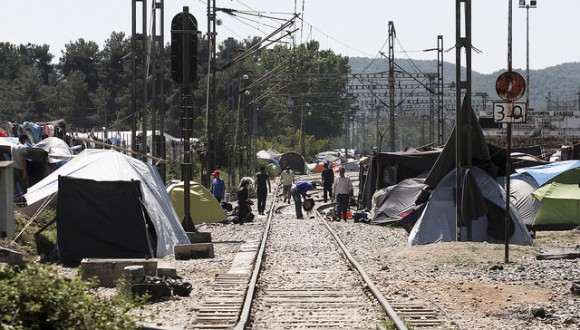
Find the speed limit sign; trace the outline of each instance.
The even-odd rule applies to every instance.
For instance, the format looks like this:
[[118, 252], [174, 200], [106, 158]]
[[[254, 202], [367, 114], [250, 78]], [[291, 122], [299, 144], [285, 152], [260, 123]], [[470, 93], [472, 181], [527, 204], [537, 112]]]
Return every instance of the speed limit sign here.
[[527, 107], [525, 102], [493, 102], [493, 114], [494, 122], [499, 123], [526, 123], [526, 111]]

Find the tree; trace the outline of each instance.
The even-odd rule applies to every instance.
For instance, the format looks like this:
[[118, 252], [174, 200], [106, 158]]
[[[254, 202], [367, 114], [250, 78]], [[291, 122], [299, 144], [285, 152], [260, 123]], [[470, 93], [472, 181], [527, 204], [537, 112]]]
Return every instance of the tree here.
[[82, 37], [75, 42], [66, 44], [65, 49], [59, 63], [59, 72], [65, 80], [75, 71], [83, 73], [87, 84], [88, 90], [92, 92], [97, 89], [99, 80], [98, 71], [101, 55], [99, 52], [99, 46], [93, 41], [85, 41]]

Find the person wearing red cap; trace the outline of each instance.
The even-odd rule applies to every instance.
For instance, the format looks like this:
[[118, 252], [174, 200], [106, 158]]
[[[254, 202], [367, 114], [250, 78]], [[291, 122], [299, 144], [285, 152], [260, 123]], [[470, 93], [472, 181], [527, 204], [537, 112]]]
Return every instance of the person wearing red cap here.
[[212, 184], [210, 188], [210, 192], [212, 193], [219, 203], [221, 203], [222, 198], [224, 197], [225, 191], [225, 184], [224, 180], [220, 178], [220, 174], [219, 170], [215, 170], [212, 174], [214, 177]]

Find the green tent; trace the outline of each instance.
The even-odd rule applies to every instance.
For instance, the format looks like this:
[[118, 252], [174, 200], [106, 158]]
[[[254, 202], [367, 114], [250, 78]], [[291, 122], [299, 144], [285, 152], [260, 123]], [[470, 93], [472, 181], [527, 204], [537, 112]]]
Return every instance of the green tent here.
[[580, 168], [575, 168], [562, 173], [551, 179], [542, 186], [533, 192], [534, 197], [538, 199], [541, 203], [539, 210], [534, 219], [533, 228], [541, 230], [565, 230], [574, 228], [580, 226]]
[[[199, 184], [192, 181], [190, 184], [190, 215], [194, 224], [209, 223], [215, 223], [227, 220], [227, 216], [224, 210], [215, 198], [206, 188]], [[177, 183], [173, 183], [166, 188], [174, 207], [180, 220], [182, 220], [184, 215], [184, 182], [182, 181]]]

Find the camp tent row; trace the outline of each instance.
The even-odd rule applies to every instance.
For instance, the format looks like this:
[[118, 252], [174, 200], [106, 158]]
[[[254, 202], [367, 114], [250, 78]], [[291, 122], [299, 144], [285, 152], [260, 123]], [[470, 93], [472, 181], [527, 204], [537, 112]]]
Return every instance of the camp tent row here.
[[[505, 205], [506, 195], [502, 187], [494, 178], [504, 175], [505, 153], [486, 143], [475, 115], [464, 103], [461, 110], [471, 115], [464, 125], [462, 140], [464, 150], [460, 151], [462, 155], [471, 155], [469, 162], [472, 166], [463, 168], [461, 187], [462, 194], [457, 202], [456, 155], [456, 126], [452, 132], [443, 150], [430, 153], [421, 152], [416, 154], [394, 153], [379, 156], [372, 160], [365, 178], [363, 204], [370, 209], [374, 207], [372, 223], [379, 224], [402, 221], [410, 232], [407, 245], [415, 245], [457, 240], [457, 232], [459, 227], [459, 240], [465, 240], [469, 237], [474, 241], [500, 242], [504, 240]], [[509, 242], [513, 244], [532, 245], [532, 239], [516, 209], [511, 206], [508, 211], [510, 223]], [[374, 191], [383, 187], [392, 185], [377, 202], [378, 207], [372, 204]], [[456, 223], [456, 203], [461, 205], [461, 223]], [[468, 142], [470, 153], [466, 153]]]
[[580, 161], [575, 160], [561, 161], [542, 165], [518, 169], [511, 177], [511, 200], [521, 215], [526, 226], [538, 230], [562, 230], [574, 228], [580, 226]]

